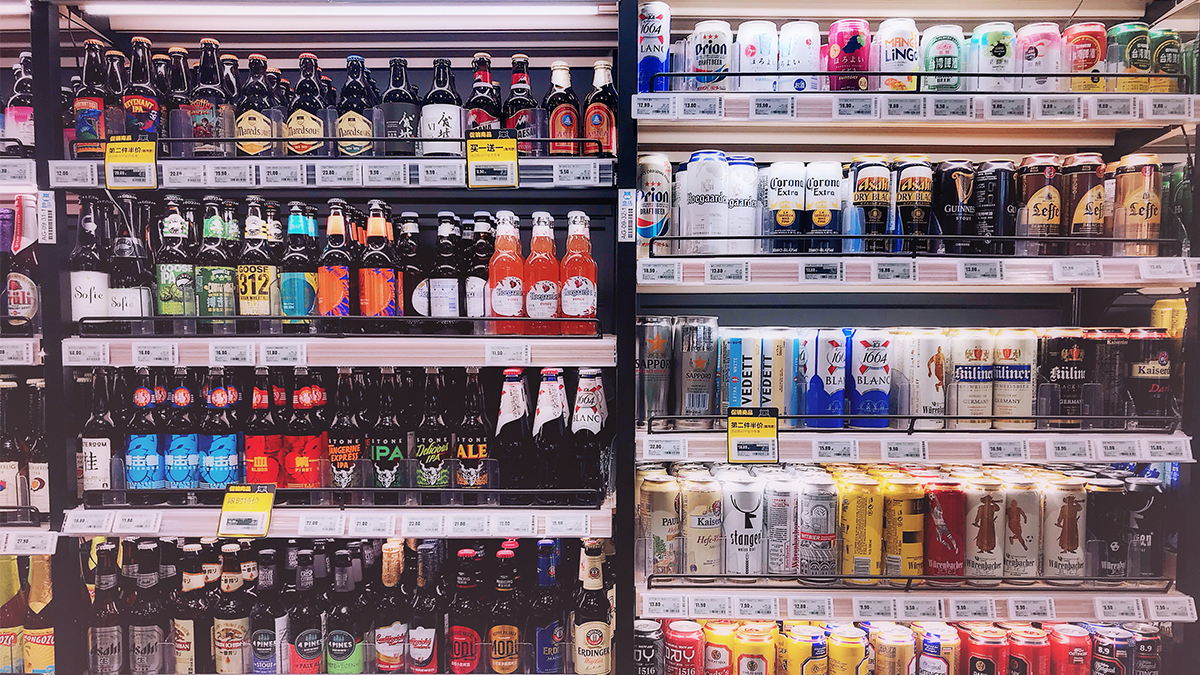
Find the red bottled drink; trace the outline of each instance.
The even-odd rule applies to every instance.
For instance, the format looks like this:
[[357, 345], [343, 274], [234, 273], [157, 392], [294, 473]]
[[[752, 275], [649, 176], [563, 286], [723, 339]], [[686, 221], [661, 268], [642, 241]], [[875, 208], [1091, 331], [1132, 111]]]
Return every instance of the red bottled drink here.
[[292, 414], [283, 438], [284, 448], [284, 466], [286, 486], [296, 488], [321, 488], [322, 463], [327, 457], [324, 436], [319, 430], [315, 413], [315, 397], [320, 395], [308, 375], [307, 367], [296, 367], [292, 395]]
[[[533, 217], [533, 229], [529, 256], [525, 262], [524, 271], [525, 293], [525, 313], [530, 318], [557, 318], [561, 316], [560, 306], [561, 282], [560, 265], [556, 255], [553, 231], [553, 218], [548, 212], [534, 212]], [[529, 322], [526, 326], [525, 334], [538, 335], [560, 335], [561, 329], [559, 322]]]
[[[597, 295], [597, 265], [591, 254], [588, 216], [583, 211], [573, 211], [568, 214], [568, 235], [565, 254], [561, 262], [561, 315], [567, 318], [592, 318], [596, 317]], [[594, 333], [593, 325], [585, 322], [562, 323], [562, 333], [568, 335], [590, 335]]]
[[283, 457], [283, 438], [280, 433], [278, 419], [272, 403], [273, 395], [268, 368], [259, 366], [255, 372], [254, 384], [251, 399], [251, 413], [246, 425], [245, 436], [245, 448], [246, 478], [248, 483], [272, 483], [284, 488]]
[[[927, 506], [925, 516], [925, 571], [929, 576], [960, 577], [964, 576], [965, 560], [965, 525], [966, 497], [961, 480], [955, 479], [936, 479], [926, 485]], [[952, 581], [930, 581], [931, 585], [953, 585]]]
[[[489, 264], [488, 277], [489, 317], [524, 318], [525, 285], [524, 268], [516, 216], [510, 211], [498, 211], [496, 218], [495, 250]], [[523, 323], [518, 321], [496, 321], [491, 324], [488, 332], [495, 334], [522, 334], [524, 329]]]

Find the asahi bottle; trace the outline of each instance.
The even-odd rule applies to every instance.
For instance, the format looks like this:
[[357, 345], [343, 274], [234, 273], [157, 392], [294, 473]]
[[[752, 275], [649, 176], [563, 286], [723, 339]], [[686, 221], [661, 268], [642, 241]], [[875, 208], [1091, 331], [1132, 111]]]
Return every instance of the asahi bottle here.
[[[416, 99], [409, 90], [407, 62], [404, 58], [392, 58], [390, 62], [390, 86], [383, 94], [381, 106], [383, 114], [386, 138], [409, 139], [416, 137], [420, 107]], [[389, 141], [385, 145], [385, 154], [389, 156], [415, 156], [415, 141]]]
[[[419, 136], [423, 139], [461, 139], [463, 135], [463, 117], [462, 100], [455, 89], [449, 59], [434, 59], [434, 69], [433, 80], [430, 91], [426, 94], [421, 111]], [[463, 147], [461, 141], [446, 141], [442, 142], [423, 142], [419, 144], [421, 156], [463, 156]]]
[[203, 673], [215, 671], [213, 644], [213, 609], [205, 584], [205, 573], [200, 555], [201, 544], [188, 544], [183, 547], [182, 572], [182, 587], [172, 611], [174, 630], [173, 635], [175, 672], [186, 673]]
[[117, 585], [117, 546], [108, 542], [97, 545], [95, 554], [97, 559], [95, 583], [95, 596], [91, 606], [87, 632], [89, 656], [89, 672], [93, 675], [119, 675], [127, 670], [125, 662], [125, 630], [126, 621], [119, 601], [120, 597]]

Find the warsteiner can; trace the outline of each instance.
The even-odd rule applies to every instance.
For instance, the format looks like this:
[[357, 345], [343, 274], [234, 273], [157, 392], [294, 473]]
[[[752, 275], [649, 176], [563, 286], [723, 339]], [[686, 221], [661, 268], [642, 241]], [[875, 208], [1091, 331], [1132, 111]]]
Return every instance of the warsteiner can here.
[[650, 544], [649, 562], [654, 574], [679, 574], [680, 527], [679, 508], [679, 486], [675, 477], [667, 475], [649, 475], [644, 480], [641, 491], [642, 509], [647, 525], [646, 535]]
[[716, 479], [693, 476], [682, 481], [680, 487], [680, 525], [684, 555], [683, 570], [685, 574], [721, 574], [722, 524], [721, 510], [722, 492], [721, 484]]
[[966, 538], [966, 550], [964, 571], [970, 585], [977, 586], [999, 586], [999, 580], [971, 580], [972, 577], [1002, 577], [1005, 545], [1003, 533], [1003, 520], [1006, 504], [1002, 481], [992, 478], [980, 477], [968, 479], [965, 491], [967, 511], [965, 516]]
[[[650, 417], [669, 415], [670, 370], [672, 365], [673, 340], [672, 317], [664, 316], [638, 316], [636, 321], [637, 339], [637, 351], [635, 362], [637, 380], [637, 425], [644, 429]], [[658, 419], [654, 423], [654, 429], [669, 429], [669, 420]]]
[[767, 483], [764, 494], [765, 524], [767, 543], [767, 573], [772, 574], [796, 574], [798, 567], [799, 537], [798, 511], [802, 484], [798, 479], [790, 478], [772, 479]]
[[[884, 500], [878, 481], [867, 476], [849, 478], [843, 485], [839, 493], [840, 525], [842, 544], [842, 575], [879, 576], [883, 573], [883, 524]], [[852, 579], [848, 583], [861, 584], [875, 584], [874, 580]]]
[[[672, 413], [686, 417], [714, 414], [717, 355], [717, 317], [680, 316], [674, 318], [674, 405]], [[712, 420], [676, 419], [675, 424], [676, 429], [707, 429], [712, 427]]]
[[924, 575], [924, 531], [925, 493], [920, 481], [912, 478], [891, 478], [884, 485], [884, 531], [885, 573], [894, 585], [908, 583], [897, 577]]
[[838, 492], [836, 482], [827, 474], [814, 472], [801, 477], [801, 492], [798, 507], [798, 573], [810, 583], [820, 583], [811, 578], [832, 576], [838, 573], [837, 563], [838, 557], [837, 543], [838, 527]]
[[[847, 373], [845, 384], [851, 415], [885, 416], [889, 414], [891, 405], [890, 397], [892, 365], [889, 360], [891, 335], [889, 329], [847, 328], [843, 330], [845, 338], [846, 350], [845, 354]], [[886, 428], [889, 424], [888, 419], [861, 419], [849, 418], [850, 428]]]
[[1055, 585], [1078, 585], [1079, 581], [1069, 581], [1073, 577], [1085, 577], [1086, 567], [1087, 495], [1084, 480], [1076, 478], [1061, 478], [1050, 481], [1045, 491], [1044, 502], [1043, 543], [1043, 568], [1045, 576], [1055, 578], [1048, 582]]

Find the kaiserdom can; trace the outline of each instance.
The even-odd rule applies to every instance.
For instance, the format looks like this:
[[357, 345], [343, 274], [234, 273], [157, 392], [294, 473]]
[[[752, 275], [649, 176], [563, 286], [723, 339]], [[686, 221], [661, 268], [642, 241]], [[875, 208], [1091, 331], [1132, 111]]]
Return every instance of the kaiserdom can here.
[[[1155, 240], [1160, 237], [1162, 204], [1162, 166], [1157, 154], [1132, 154], [1122, 158], [1116, 170], [1116, 179], [1114, 209], [1114, 237], [1118, 239]], [[1160, 252], [1158, 242], [1133, 242], [1117, 242], [1114, 247], [1114, 256], [1157, 256]]]
[[[1053, 154], [1036, 154], [1023, 157], [1016, 173], [1020, 206], [1025, 211], [1017, 217], [1019, 221], [1024, 216], [1025, 232], [1021, 232], [1023, 223], [1018, 222], [1017, 234], [1029, 237], [1051, 239], [1058, 237], [1061, 231], [1063, 194], [1060, 156]], [[1016, 251], [1018, 255], [1057, 255], [1058, 243], [1051, 241], [1034, 240], [1017, 241]]]
[[1085, 575], [1087, 496], [1084, 480], [1076, 478], [1061, 478], [1050, 481], [1045, 491], [1043, 533], [1043, 567], [1045, 576], [1055, 578], [1048, 582], [1055, 585], [1079, 585], [1079, 581], [1069, 581], [1073, 577], [1081, 577]]
[[833, 629], [828, 638], [828, 675], [866, 675], [867, 671], [868, 641], [866, 632], [853, 626], [841, 626]]
[[1071, 237], [1085, 237], [1094, 241], [1068, 241], [1066, 248], [1070, 255], [1102, 256], [1109, 252], [1102, 241], [1105, 235], [1103, 215], [1104, 201], [1104, 175], [1105, 163], [1101, 155], [1094, 153], [1081, 153], [1068, 156], [1063, 159], [1064, 203], [1063, 230], [1065, 235]]
[[721, 574], [722, 524], [721, 510], [722, 486], [716, 479], [696, 476], [682, 481], [680, 488], [680, 527], [684, 553], [683, 570], [685, 574]]
[[824, 629], [815, 626], [799, 625], [787, 627], [781, 635], [778, 644], [778, 659], [776, 675], [827, 675], [827, 640]]
[[[875, 479], [864, 477], [850, 477], [839, 492], [840, 520], [842, 539], [842, 575], [877, 576], [882, 575], [883, 523], [884, 499], [879, 489], [879, 483]], [[873, 580], [855, 579], [848, 582], [858, 584], [875, 584]]]
[[1139, 419], [1136, 426], [1144, 428], [1165, 428], [1170, 424], [1167, 419], [1171, 412], [1172, 358], [1176, 343], [1165, 328], [1144, 328], [1129, 331], [1129, 359], [1130, 374], [1128, 386], [1137, 416], [1151, 418], [1162, 417], [1162, 422], [1152, 419]]
[[[919, 480], [909, 478], [891, 478], [884, 485], [884, 532], [885, 574], [890, 577], [921, 576], [924, 572], [924, 532], [925, 492]], [[901, 578], [892, 578], [890, 583], [898, 585], [907, 583]]]

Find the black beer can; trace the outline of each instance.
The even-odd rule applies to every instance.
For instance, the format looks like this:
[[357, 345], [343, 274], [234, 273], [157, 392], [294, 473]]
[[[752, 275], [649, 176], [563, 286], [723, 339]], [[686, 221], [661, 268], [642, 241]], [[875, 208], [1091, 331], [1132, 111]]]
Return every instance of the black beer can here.
[[973, 163], [965, 159], [948, 159], [938, 164], [934, 174], [934, 216], [938, 221], [942, 233], [946, 236], [945, 251], [951, 255], [971, 252], [970, 241], [956, 238], [956, 236], [976, 234], [975, 211], [975, 204], [972, 198], [976, 173]]
[[1094, 632], [1092, 638], [1092, 673], [1096, 675], [1106, 674], [1117, 675], [1133, 675], [1133, 646], [1134, 636], [1130, 631], [1120, 628], [1108, 626], [1097, 628]]
[[[891, 213], [891, 171], [884, 155], [862, 155], [854, 158], [851, 165], [852, 195], [851, 203], [852, 207], [863, 209], [863, 233], [870, 235], [886, 235]], [[864, 240], [864, 251], [871, 253], [883, 253], [889, 251], [887, 239], [881, 237]]]
[[[1003, 237], [1015, 236], [1017, 208], [1015, 193], [1016, 188], [1014, 163], [1007, 159], [991, 159], [979, 164], [975, 173], [975, 180], [971, 196], [974, 205], [975, 233], [981, 236], [997, 235]], [[983, 254], [1014, 255], [1014, 244], [1011, 240], [1003, 241], [974, 241], [969, 252]]]
[[1129, 550], [1129, 577], [1161, 577], [1163, 572], [1165, 533], [1166, 501], [1161, 479], [1149, 477], [1129, 477], [1124, 479], [1126, 494], [1126, 505], [1128, 512], [1126, 538]]
[[666, 669], [665, 660], [664, 637], [662, 628], [659, 622], [651, 620], [636, 620], [634, 626], [635, 630], [634, 641], [634, 675], [665, 675]]
[[1132, 665], [1131, 675], [1161, 675], [1163, 671], [1162, 660], [1162, 641], [1159, 627], [1153, 624], [1144, 622], [1129, 622], [1121, 624], [1121, 628], [1133, 634], [1131, 641]]
[[1171, 372], [1174, 341], [1165, 328], [1147, 328], [1130, 331], [1129, 356], [1130, 372], [1128, 384], [1136, 415], [1140, 418], [1163, 417], [1162, 421], [1139, 419], [1136, 425], [1140, 428], [1166, 428], [1169, 423], [1167, 419], [1171, 413]]
[[1053, 415], [1062, 417], [1049, 421], [1050, 428], [1079, 428], [1081, 420], [1077, 417], [1082, 414], [1083, 385], [1087, 382], [1086, 357], [1090, 344], [1083, 336], [1082, 330], [1077, 328], [1054, 328], [1046, 331], [1041, 339], [1039, 365], [1039, 385], [1050, 383], [1058, 389], [1058, 410], [1039, 410], [1038, 415]]
[[1102, 428], [1125, 428], [1125, 418], [1133, 414], [1128, 392], [1130, 328], [1086, 328], [1083, 335], [1089, 344], [1086, 354], [1087, 359], [1085, 365], [1087, 382], [1100, 384], [1101, 405], [1100, 410], [1091, 410], [1092, 414], [1110, 417], [1090, 426]]
[[1087, 481], [1086, 524], [1089, 553], [1093, 552], [1094, 558], [1090, 565], [1089, 576], [1125, 578], [1127, 574], [1127, 544], [1124, 524], [1130, 517], [1126, 507], [1123, 481], [1109, 478], [1094, 478]]
[[[895, 161], [896, 204], [900, 233], [904, 235], [922, 235], [937, 234], [930, 229], [934, 222], [931, 216], [933, 204], [933, 168], [927, 156], [909, 155], [897, 157]], [[936, 252], [936, 248], [929, 238], [903, 239], [898, 247], [894, 247], [897, 252]]]
[[1025, 209], [1026, 232], [1020, 233], [1030, 238], [1018, 243], [1016, 249], [1017, 255], [1040, 255], [1051, 256], [1060, 254], [1058, 238], [1061, 233], [1062, 210], [1063, 206], [1061, 164], [1059, 156], [1055, 154], [1034, 154], [1023, 158], [1016, 172], [1017, 184], [1021, 208]]

